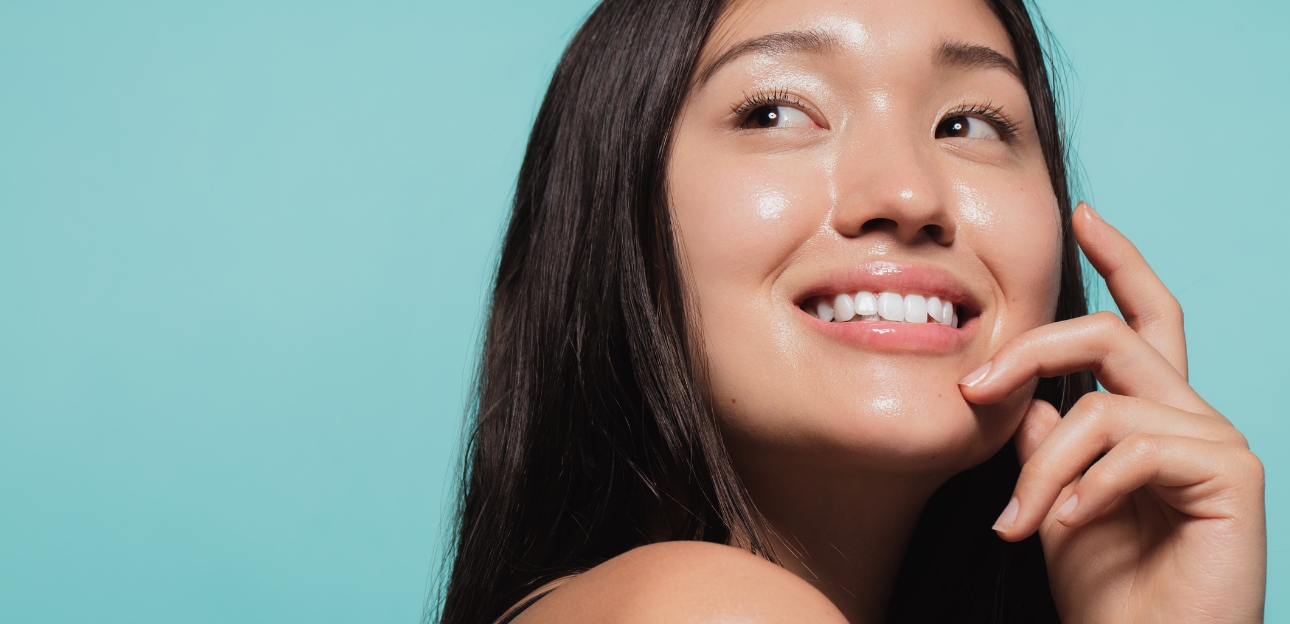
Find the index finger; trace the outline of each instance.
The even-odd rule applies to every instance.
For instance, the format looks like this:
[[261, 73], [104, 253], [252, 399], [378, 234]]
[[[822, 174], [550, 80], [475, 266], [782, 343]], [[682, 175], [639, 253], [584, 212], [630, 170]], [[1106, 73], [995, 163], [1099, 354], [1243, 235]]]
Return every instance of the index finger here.
[[1103, 220], [1088, 204], [1081, 202], [1074, 212], [1072, 224], [1076, 238], [1087, 259], [1103, 278], [1126, 323], [1154, 348], [1187, 380], [1188, 369], [1182, 309], [1177, 300], [1154, 272], [1138, 250], [1124, 235]]
[[1055, 377], [1081, 370], [1090, 370], [1107, 391], [1115, 394], [1142, 398], [1190, 412], [1222, 417], [1197, 394], [1163, 356], [1117, 316], [1109, 312], [1098, 313], [1042, 326], [1010, 339], [989, 361], [960, 381], [960, 390], [965, 399], [974, 404], [992, 404], [1003, 400], [1036, 377]]

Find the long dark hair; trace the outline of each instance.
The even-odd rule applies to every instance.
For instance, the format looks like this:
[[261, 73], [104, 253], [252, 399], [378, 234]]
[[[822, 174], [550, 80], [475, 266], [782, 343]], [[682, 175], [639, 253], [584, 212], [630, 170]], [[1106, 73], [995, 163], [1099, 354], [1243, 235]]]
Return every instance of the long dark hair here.
[[[664, 189], [670, 136], [702, 47], [724, 6], [724, 0], [603, 0], [575, 35], [555, 71], [529, 139], [499, 260], [463, 462], [450, 572], [440, 600], [426, 615], [448, 624], [491, 622], [530, 591], [551, 580], [589, 568], [640, 545], [667, 540], [699, 540], [737, 545], [770, 558], [763, 523], [733, 470], [702, 388], [703, 371], [691, 326]], [[1057, 621], [1037, 539], [1009, 545], [988, 528], [1007, 500], [1019, 469], [1010, 444], [992, 459], [947, 481], [927, 505], [899, 575], [889, 614], [889, 621]], [[1070, 235], [1070, 203], [1063, 138], [1045, 56], [1023, 0], [987, 0], [1010, 35], [1027, 89], [1063, 222], [1063, 260], [1057, 320], [1087, 313], [1078, 253]], [[1091, 375], [1081, 374], [1041, 382], [1037, 395], [1064, 409], [1092, 387]]]

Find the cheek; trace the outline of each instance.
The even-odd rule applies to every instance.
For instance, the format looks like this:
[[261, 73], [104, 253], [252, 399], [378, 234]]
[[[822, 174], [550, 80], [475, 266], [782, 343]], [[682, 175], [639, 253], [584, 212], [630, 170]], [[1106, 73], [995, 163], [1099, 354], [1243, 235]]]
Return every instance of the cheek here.
[[1051, 321], [1055, 312], [1060, 283], [1061, 235], [1057, 204], [1044, 171], [1032, 177], [1039, 178], [1028, 183], [1009, 181], [967, 183], [957, 180], [952, 183], [959, 217], [959, 237], [975, 251], [982, 264], [991, 274], [999, 290], [998, 327], [1002, 339]]
[[827, 180], [819, 171], [801, 162], [789, 164], [768, 160], [757, 162], [750, 166], [746, 159], [738, 165], [715, 156], [706, 163], [675, 162], [669, 180], [669, 196], [685, 254], [700, 296], [714, 287], [720, 288], [737, 284], [761, 283], [807, 239], [818, 230], [828, 211]]
[[762, 158], [678, 149], [669, 172], [669, 199], [691, 292], [696, 298], [698, 321], [702, 328], [713, 394], [724, 397], [742, 396], [740, 408], [757, 403], [749, 389], [789, 383], [783, 364], [799, 360], [800, 343], [786, 317], [797, 312], [775, 296], [775, 278], [827, 225], [831, 202], [826, 165], [802, 157]]

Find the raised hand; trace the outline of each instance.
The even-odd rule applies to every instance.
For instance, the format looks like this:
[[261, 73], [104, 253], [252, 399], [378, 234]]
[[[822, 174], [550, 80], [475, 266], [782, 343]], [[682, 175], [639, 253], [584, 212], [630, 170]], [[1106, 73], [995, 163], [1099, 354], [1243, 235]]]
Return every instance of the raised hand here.
[[1130, 242], [1083, 203], [1074, 214], [1075, 237], [1091, 263], [1104, 278], [1125, 320], [1106, 312], [1043, 326], [1012, 339], [960, 386], [966, 399], [979, 405], [1000, 401], [1038, 376], [1049, 377], [1090, 369], [1106, 391], [1087, 394], [1062, 418], [1047, 402], [1033, 401], [1014, 438], [1022, 470], [1013, 497], [994, 527], [1002, 538], [1015, 542], [1038, 530], [1043, 543], [1054, 597], [1064, 622], [1261, 622], [1266, 570], [1263, 467], [1242, 435], [1189, 386], [1181, 307]]

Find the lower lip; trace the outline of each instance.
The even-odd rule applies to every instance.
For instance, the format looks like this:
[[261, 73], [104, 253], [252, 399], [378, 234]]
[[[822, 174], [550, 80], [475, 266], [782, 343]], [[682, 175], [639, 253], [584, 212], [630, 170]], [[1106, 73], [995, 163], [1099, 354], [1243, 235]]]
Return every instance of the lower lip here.
[[955, 328], [937, 322], [913, 323], [879, 321], [826, 322], [802, 312], [803, 316], [815, 327], [830, 337], [863, 347], [883, 350], [925, 352], [950, 352], [958, 350], [966, 343], [978, 324], [977, 319], [971, 319], [961, 327]]

